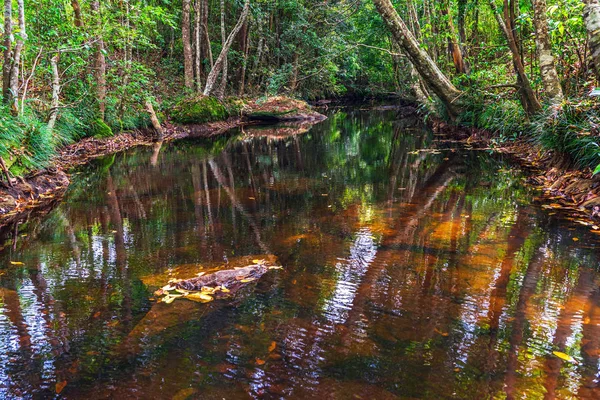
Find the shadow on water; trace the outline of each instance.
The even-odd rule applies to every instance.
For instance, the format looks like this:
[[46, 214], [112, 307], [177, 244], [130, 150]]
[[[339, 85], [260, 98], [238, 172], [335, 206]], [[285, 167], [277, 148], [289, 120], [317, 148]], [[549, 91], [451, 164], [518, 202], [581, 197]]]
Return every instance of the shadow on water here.
[[[77, 170], [64, 202], [43, 219], [32, 219], [3, 241], [0, 269], [0, 398], [62, 397], [67, 398], [378, 398], [599, 398], [600, 296], [596, 237], [582, 227], [541, 212], [527, 201], [532, 197], [518, 172], [502, 159], [485, 153], [438, 146], [440, 139], [413, 120], [396, 118], [393, 112], [337, 111], [317, 126], [248, 127], [210, 141], [196, 139], [138, 149], [109, 157]], [[171, 304], [157, 303], [152, 293], [172, 277], [246, 265], [254, 258], [276, 258], [285, 269], [271, 271], [228, 299], [201, 304], [178, 300]]]

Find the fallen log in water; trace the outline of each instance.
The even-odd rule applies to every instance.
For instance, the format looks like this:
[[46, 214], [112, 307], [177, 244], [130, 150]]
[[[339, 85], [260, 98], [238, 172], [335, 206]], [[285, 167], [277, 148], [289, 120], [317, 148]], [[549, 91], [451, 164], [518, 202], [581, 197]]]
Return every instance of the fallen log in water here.
[[269, 262], [263, 259], [259, 260], [253, 260], [253, 264], [242, 267], [237, 267], [233, 269], [220, 270], [209, 274], [201, 273], [196, 277], [188, 279], [175, 279], [168, 282], [170, 283], [154, 293], [158, 296], [164, 296], [161, 301], [168, 304], [181, 297], [198, 302], [208, 302], [213, 300], [215, 296], [221, 297], [225, 297], [233, 291], [235, 291], [245, 284], [254, 281], [258, 279], [270, 269], [279, 269], [282, 267], [270, 265]]

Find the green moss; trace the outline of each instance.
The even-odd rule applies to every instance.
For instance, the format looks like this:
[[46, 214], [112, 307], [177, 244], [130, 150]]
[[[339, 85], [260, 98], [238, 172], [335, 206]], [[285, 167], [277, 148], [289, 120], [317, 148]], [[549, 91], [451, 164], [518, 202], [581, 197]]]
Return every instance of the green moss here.
[[238, 116], [242, 114], [242, 112], [247, 105], [246, 101], [240, 98], [234, 97], [229, 97], [224, 101], [224, 105], [229, 115], [238, 115]]
[[91, 136], [100, 138], [103, 137], [112, 137], [114, 134], [112, 130], [103, 120], [98, 118], [92, 124], [90, 132]]
[[174, 122], [184, 124], [190, 124], [195, 123], [197, 124], [224, 120], [228, 118], [229, 114], [226, 108], [218, 99], [211, 97], [197, 97], [184, 99], [177, 103], [171, 111], [171, 117]]

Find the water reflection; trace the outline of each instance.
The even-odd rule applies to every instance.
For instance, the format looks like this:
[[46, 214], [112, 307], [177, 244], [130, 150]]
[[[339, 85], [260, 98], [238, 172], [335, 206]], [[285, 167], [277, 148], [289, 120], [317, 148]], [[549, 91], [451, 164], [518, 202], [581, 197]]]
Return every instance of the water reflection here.
[[[544, 214], [526, 203], [530, 196], [511, 165], [482, 153], [443, 147], [437, 136], [419, 127], [416, 121], [397, 120], [392, 112], [338, 112], [317, 127], [275, 127], [238, 131], [211, 141], [192, 140], [140, 149], [106, 158], [79, 170], [63, 204], [42, 220], [30, 219], [4, 241], [0, 274], [0, 398], [62, 397], [69, 398], [494, 398], [599, 398], [600, 302], [596, 238], [583, 228]], [[169, 305], [154, 302], [153, 291], [171, 277], [246, 264], [259, 257], [276, 257], [285, 270], [272, 271], [228, 300], [201, 305], [183, 300]], [[573, 363], [553, 355], [553, 351], [571, 355]], [[414, 151], [439, 147], [439, 151]]]

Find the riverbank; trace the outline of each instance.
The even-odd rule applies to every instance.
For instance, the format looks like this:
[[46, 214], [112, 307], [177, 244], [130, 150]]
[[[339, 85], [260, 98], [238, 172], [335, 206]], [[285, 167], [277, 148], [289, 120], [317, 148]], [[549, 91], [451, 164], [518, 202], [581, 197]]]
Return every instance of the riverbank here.
[[573, 220], [588, 227], [595, 233], [600, 233], [600, 179], [592, 173], [590, 169], [577, 169], [560, 154], [555, 151], [543, 149], [541, 145], [525, 138], [499, 143], [494, 140], [495, 135], [483, 130], [452, 125], [442, 121], [434, 121], [431, 126], [437, 133], [445, 135], [453, 141], [471, 147], [488, 150], [508, 155], [528, 174], [527, 183], [540, 191], [540, 195], [532, 200], [551, 213], [563, 213], [567, 219]]
[[[156, 133], [151, 128], [124, 132], [114, 136], [101, 138], [89, 137], [62, 148], [49, 166], [18, 178], [11, 186], [5, 184], [0, 190], [0, 228], [25, 220], [31, 215], [49, 211], [62, 198], [70, 183], [68, 169], [87, 163], [96, 158], [116, 153], [138, 146], [151, 146], [157, 143]], [[236, 110], [237, 116], [232, 116], [230, 111], [223, 115], [230, 116], [224, 120], [199, 123], [193, 123], [191, 118], [186, 125], [175, 124], [168, 121], [163, 124], [163, 135], [159, 142], [164, 143], [179, 139], [194, 137], [210, 137], [219, 135], [231, 129], [249, 124], [271, 123], [281, 121], [302, 121], [314, 123], [324, 120], [325, 116], [314, 111], [304, 102], [282, 97], [278, 97], [259, 102], [255, 100], [242, 102]]]

